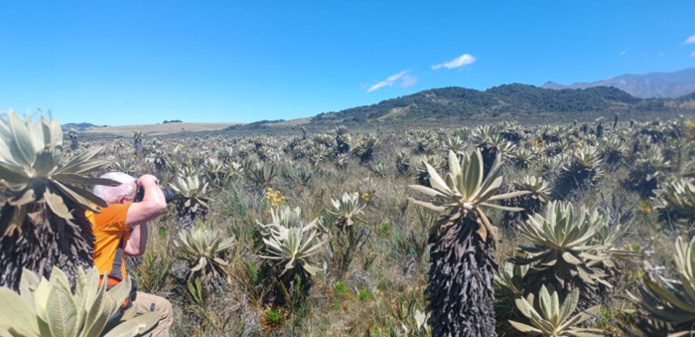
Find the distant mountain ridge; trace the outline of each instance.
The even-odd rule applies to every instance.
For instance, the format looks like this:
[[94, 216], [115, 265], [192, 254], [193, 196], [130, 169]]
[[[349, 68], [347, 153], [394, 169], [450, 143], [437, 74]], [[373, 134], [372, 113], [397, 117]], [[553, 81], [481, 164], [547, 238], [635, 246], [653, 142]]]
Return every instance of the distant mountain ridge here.
[[[168, 130], [155, 132], [169, 134], [173, 133], [224, 130], [233, 132], [246, 130], [255, 131], [271, 127], [291, 129], [305, 126], [309, 129], [318, 129], [343, 125], [354, 127], [373, 125], [426, 125], [435, 126], [470, 121], [474, 123], [491, 123], [504, 120], [514, 120], [525, 123], [543, 123], [561, 120], [567, 121], [592, 119], [619, 114], [625, 118], [654, 118], [672, 116], [680, 114], [695, 114], [695, 92], [676, 98], [639, 98], [615, 87], [592, 87], [585, 89], [549, 89], [516, 83], [502, 85], [482, 91], [460, 87], [436, 88], [382, 101], [376, 104], [355, 107], [339, 111], [321, 113], [312, 117], [290, 120], [260, 121], [244, 124], [227, 123], [213, 128], [206, 126], [202, 129], [194, 128], [192, 123], [164, 123]], [[87, 123], [70, 123], [62, 125], [65, 132], [72, 128], [78, 131], [91, 130], [89, 133], [116, 133], [113, 127], [102, 127]], [[146, 128], [143, 126], [122, 126], [119, 135], [131, 135], [133, 130]]]
[[571, 118], [580, 118], [584, 115], [600, 113], [644, 113], [657, 116], [663, 113], [695, 113], [695, 95], [690, 95], [677, 99], [643, 99], [635, 97], [615, 87], [595, 87], [584, 89], [574, 89], [552, 90], [524, 84], [510, 84], [491, 88], [485, 91], [481, 91], [458, 87], [450, 87], [427, 90], [398, 98], [386, 100], [377, 104], [352, 108], [336, 112], [322, 113], [312, 118], [311, 123], [318, 125], [325, 124], [376, 122], [418, 122], [428, 120], [473, 118], [526, 119], [542, 115], [556, 114]]
[[563, 89], [583, 89], [600, 86], [615, 87], [624, 91], [635, 97], [644, 98], [677, 98], [695, 92], [695, 68], [689, 68], [678, 71], [672, 72], [654, 72], [646, 74], [627, 74], [609, 78], [594, 82], [579, 82], [568, 85], [559, 84], [551, 81], [544, 84], [541, 88], [558, 90]]
[[61, 124], [61, 128], [63, 132], [67, 132], [72, 129], [73, 129], [78, 132], [82, 132], [99, 128], [105, 127], [107, 125], [100, 126], [89, 123], [83, 123], [69, 123]]

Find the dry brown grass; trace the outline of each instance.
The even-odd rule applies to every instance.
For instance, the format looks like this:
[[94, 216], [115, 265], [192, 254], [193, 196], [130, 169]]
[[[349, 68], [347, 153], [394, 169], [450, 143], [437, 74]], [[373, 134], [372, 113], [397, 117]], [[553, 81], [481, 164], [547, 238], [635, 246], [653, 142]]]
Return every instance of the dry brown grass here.
[[271, 124], [270, 126], [275, 127], [287, 127], [300, 126], [305, 125], [310, 123], [311, 119], [312, 118], [309, 117], [305, 118], [299, 118], [290, 120], [286, 120], [281, 122]]
[[85, 131], [86, 134], [112, 134], [118, 136], [132, 136], [134, 130], [141, 130], [144, 136], [154, 136], [165, 135], [184, 132], [190, 132], [213, 131], [220, 130], [233, 125], [238, 125], [242, 123], [202, 123], [182, 122], [180, 123], [168, 123], [145, 125], [134, 125], [112, 126]]

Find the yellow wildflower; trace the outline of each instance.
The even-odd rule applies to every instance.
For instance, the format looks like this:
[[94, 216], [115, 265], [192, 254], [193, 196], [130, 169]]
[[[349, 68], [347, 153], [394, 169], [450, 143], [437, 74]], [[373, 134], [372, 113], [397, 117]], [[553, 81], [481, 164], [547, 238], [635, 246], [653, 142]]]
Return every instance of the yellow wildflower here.
[[269, 202], [272, 208], [276, 208], [281, 204], [285, 202], [285, 198], [279, 190], [275, 191], [271, 188], [270, 187], [266, 189], [265, 199]]

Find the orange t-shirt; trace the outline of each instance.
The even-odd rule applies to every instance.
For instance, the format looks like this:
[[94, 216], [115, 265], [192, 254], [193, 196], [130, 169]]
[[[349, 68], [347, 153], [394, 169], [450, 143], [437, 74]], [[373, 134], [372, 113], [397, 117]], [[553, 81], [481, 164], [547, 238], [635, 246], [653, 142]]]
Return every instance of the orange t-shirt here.
[[[84, 213], [91, 223], [95, 237], [94, 252], [93, 257], [95, 266], [101, 275], [105, 273], [110, 274], [117, 251], [123, 237], [123, 245], [130, 238], [130, 229], [126, 224], [126, 216], [131, 203], [124, 204], [112, 204], [105, 208], [100, 208], [101, 213], [95, 213], [88, 210]], [[121, 275], [124, 280], [126, 275], [125, 264], [125, 254], [121, 255]]]

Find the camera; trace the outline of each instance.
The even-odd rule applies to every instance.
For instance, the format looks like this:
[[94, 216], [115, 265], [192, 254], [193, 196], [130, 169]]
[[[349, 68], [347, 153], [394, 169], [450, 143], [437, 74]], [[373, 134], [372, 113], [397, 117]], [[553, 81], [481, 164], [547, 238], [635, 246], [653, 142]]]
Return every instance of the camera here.
[[[176, 197], [175, 193], [171, 190], [167, 188], [161, 188], [162, 191], [164, 195], [166, 203], [171, 203]], [[136, 193], [134, 200], [134, 202], [138, 202], [142, 201], [144, 196], [145, 190], [143, 186], [137, 186]]]

